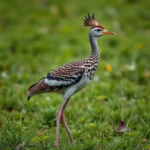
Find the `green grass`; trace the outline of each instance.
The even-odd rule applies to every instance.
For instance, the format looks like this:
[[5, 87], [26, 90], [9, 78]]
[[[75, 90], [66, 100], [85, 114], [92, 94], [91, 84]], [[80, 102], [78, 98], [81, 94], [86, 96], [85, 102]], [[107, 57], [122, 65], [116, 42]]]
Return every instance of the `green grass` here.
[[[24, 141], [24, 150], [54, 150], [55, 132], [55, 112], [59, 107], [63, 98], [55, 94], [44, 94], [33, 97], [28, 103], [27, 99], [27, 90], [29, 86], [47, 74], [49, 71], [62, 64], [87, 57], [90, 53], [90, 47], [88, 39], [88, 28], [83, 27], [82, 19], [88, 12], [92, 13], [95, 12], [97, 20], [107, 29], [116, 33], [116, 36], [108, 36], [100, 37], [98, 41], [101, 52], [101, 61], [99, 67], [93, 80], [86, 88], [72, 97], [69, 102], [65, 112], [67, 121], [77, 144], [72, 145], [69, 140], [62, 125], [61, 124], [60, 143], [60, 150], [150, 150], [150, 67], [149, 63], [150, 57], [150, 46], [149, 42], [150, 36], [150, 25], [148, 21], [150, 15], [149, 10], [149, 1], [143, 0], [118, 0], [92, 1], [88, 0], [64, 1], [65, 2], [43, 0], [39, 1], [31, 0], [1, 0], [0, 3], [0, 149], [5, 150], [15, 150], [18, 145]], [[130, 132], [118, 133], [114, 131], [117, 127], [120, 120], [124, 120], [131, 130]]]

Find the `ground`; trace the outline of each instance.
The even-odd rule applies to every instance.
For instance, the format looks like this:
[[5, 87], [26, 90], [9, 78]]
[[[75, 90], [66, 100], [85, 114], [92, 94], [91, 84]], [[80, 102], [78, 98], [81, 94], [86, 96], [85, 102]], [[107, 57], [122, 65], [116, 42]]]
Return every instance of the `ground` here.
[[[104, 36], [99, 38], [98, 43], [100, 48], [101, 56], [100, 64], [93, 80], [86, 88], [72, 97], [69, 102], [65, 112], [68, 124], [75, 140], [76, 144], [71, 144], [61, 124], [60, 143], [60, 150], [146, 150], [150, 149], [150, 89], [150, 67], [149, 63], [150, 57], [150, 46], [149, 42], [150, 36], [150, 25], [148, 21], [150, 15], [148, 6], [150, 2], [145, 0], [103, 0], [95, 1], [85, 0], [67, 1], [29, 0], [0, 0], [0, 149], [5, 150], [20, 150], [22, 146], [26, 150], [55, 150], [54, 144], [55, 138], [55, 112], [59, 107], [63, 99], [60, 95], [54, 94], [45, 94], [36, 96], [27, 101], [27, 90], [29, 86], [37, 81], [44, 76], [51, 70], [58, 66], [69, 62], [87, 57], [91, 54], [88, 38], [88, 34], [89, 28], [83, 26], [82, 20], [87, 13], [95, 13], [99, 23], [107, 29], [116, 33], [116, 36]], [[119, 133], [115, 131], [118, 126], [120, 120], [125, 122], [129, 131]]]

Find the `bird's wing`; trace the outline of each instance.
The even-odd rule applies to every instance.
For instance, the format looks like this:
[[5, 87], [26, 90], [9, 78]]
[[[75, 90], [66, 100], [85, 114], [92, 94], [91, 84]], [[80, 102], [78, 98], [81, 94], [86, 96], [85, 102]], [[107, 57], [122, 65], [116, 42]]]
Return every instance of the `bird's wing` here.
[[51, 91], [57, 91], [64, 88], [72, 85], [80, 81], [85, 72], [85, 67], [81, 65], [78, 64], [80, 63], [70, 63], [72, 64], [67, 64], [59, 67], [49, 73], [43, 78], [38, 82], [30, 86], [28, 90], [29, 92], [28, 100], [32, 96], [41, 93]]
[[82, 77], [85, 71], [85, 67], [83, 66], [75, 66], [71, 64], [69, 64], [59, 67], [56, 69], [47, 74], [45, 78], [45, 83], [46, 83], [50, 86], [56, 86], [61, 88], [66, 87], [78, 82]]

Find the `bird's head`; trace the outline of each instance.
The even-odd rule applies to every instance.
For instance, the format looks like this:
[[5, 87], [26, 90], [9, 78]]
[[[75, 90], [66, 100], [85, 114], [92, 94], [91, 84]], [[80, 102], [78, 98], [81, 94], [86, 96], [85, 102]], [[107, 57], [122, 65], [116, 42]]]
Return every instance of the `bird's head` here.
[[103, 26], [99, 25], [99, 24], [96, 20], [94, 15], [94, 13], [91, 17], [88, 12], [88, 17], [84, 17], [86, 18], [82, 20], [84, 20], [84, 26], [91, 26], [90, 33], [93, 37], [97, 37], [108, 34], [115, 35], [115, 33], [107, 30], [106, 29], [105, 30]]

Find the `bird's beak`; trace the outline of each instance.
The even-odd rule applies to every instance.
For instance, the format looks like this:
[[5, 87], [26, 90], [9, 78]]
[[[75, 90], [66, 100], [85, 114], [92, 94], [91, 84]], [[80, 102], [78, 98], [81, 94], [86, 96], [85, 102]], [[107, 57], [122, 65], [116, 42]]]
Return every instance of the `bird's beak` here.
[[115, 35], [115, 33], [104, 29], [102, 32], [105, 36], [105, 34], [110, 34]]

